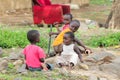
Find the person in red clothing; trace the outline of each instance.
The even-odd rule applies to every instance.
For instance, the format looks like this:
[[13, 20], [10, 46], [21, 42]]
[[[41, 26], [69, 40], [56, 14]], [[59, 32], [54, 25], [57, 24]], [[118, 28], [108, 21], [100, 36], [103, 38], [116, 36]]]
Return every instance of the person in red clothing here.
[[40, 41], [39, 37], [40, 39], [40, 35], [38, 31], [36, 30], [30, 30], [27, 34], [27, 38], [31, 44], [28, 45], [24, 48], [23, 53], [24, 54], [26, 63], [28, 70], [33, 71], [38, 71], [45, 70], [45, 71], [49, 69], [51, 69], [51, 65], [46, 63], [45, 62], [45, 58], [46, 56], [44, 50], [40, 47], [35, 44], [38, 43]]
[[38, 0], [39, 4], [43, 5], [41, 6], [51, 5], [51, 1], [49, 0]]

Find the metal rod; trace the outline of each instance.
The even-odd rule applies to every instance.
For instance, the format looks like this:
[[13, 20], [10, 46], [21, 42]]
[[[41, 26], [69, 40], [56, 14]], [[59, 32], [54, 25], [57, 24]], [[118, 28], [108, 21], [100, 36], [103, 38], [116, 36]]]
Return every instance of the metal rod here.
[[[50, 50], [51, 44], [51, 37], [50, 35], [49, 40], [48, 50], [48, 54], [50, 54]], [[52, 23], [50, 26], [50, 32], [52, 32]]]

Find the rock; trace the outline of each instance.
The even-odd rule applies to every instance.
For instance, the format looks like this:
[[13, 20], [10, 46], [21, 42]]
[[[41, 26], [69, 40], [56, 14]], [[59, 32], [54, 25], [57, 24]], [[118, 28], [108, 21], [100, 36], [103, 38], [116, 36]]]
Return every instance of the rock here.
[[2, 70], [1, 73], [4, 74], [8, 71], [6, 70]]
[[18, 60], [14, 62], [13, 65], [14, 65], [16, 69], [23, 64], [23, 61], [22, 60]]
[[81, 63], [79, 64], [79, 68], [86, 70], [90, 69], [89, 68], [88, 65]]
[[89, 79], [87, 80], [98, 80], [97, 76], [89, 76]]
[[111, 61], [113, 62], [111, 63], [116, 63], [120, 64], [120, 56], [115, 59]]
[[20, 77], [16, 78], [13, 80], [22, 80], [22, 78]]
[[75, 4], [70, 4], [70, 8], [73, 9], [80, 9], [79, 5]]
[[19, 54], [15, 53], [10, 53], [9, 58], [11, 60], [18, 60], [20, 58]]
[[68, 72], [66, 68], [61, 68], [59, 71], [60, 74], [63, 75], [67, 76], [69, 72]]
[[1, 46], [0, 49], [0, 56], [1, 56], [3, 52]]
[[85, 62], [87, 61], [84, 61], [85, 64], [89, 66], [95, 66], [97, 64], [89, 61]]
[[24, 58], [24, 54], [21, 52], [24, 50], [21, 50], [21, 51], [17, 53], [20, 58]]
[[46, 63], [55, 64], [55, 62], [56, 56], [54, 57], [48, 58], [46, 59]]
[[5, 70], [7, 69], [8, 65], [8, 61], [6, 60], [4, 60], [0, 62], [0, 71]]
[[3, 57], [2, 60], [6, 60], [9, 61], [9, 58], [7, 57]]
[[113, 54], [108, 52], [103, 51], [105, 52], [95, 53], [97, 54], [94, 53], [90, 55], [86, 58], [86, 61], [97, 62], [102, 60], [105, 61], [111, 60], [111, 61], [115, 58], [117, 57]]
[[99, 78], [99, 80], [108, 80], [105, 78]]
[[18, 71], [16, 72], [21, 73], [26, 73], [27, 72], [26, 68], [26, 64], [24, 64], [16, 70]]
[[99, 66], [99, 69], [102, 71], [115, 74], [119, 76], [120, 76], [120, 64], [114, 63], [110, 63], [108, 64], [104, 64]]

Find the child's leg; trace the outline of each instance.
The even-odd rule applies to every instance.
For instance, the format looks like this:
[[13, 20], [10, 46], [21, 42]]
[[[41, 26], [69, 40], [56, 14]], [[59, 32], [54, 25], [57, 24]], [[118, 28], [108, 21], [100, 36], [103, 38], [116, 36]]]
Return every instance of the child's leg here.
[[36, 68], [28, 67], [28, 70], [33, 71], [41, 71], [43, 69], [41, 68]]
[[78, 58], [79, 59], [77, 54], [75, 53], [74, 52], [70, 59], [69, 67], [71, 67], [71, 68], [75, 66], [78, 62]]
[[62, 51], [62, 45], [61, 44], [57, 46], [52, 47], [54, 48], [54, 50], [55, 54], [59, 54], [59, 56]]
[[74, 65], [75, 66], [73, 62], [70, 62], [69, 64], [69, 68], [70, 70], [73, 69]]
[[61, 56], [57, 56], [57, 58], [56, 62], [59, 68], [63, 67], [64, 65], [65, 67], [65, 59]]

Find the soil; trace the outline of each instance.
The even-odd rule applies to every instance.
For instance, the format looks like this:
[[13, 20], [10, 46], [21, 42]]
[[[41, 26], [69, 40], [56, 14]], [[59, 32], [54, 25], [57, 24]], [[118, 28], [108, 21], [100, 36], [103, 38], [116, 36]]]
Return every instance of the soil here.
[[[71, 10], [72, 13], [74, 17], [74, 19], [78, 19], [82, 21], [82, 20], [89, 19], [94, 20], [101, 23], [104, 23], [110, 11], [111, 7], [109, 6], [103, 6], [91, 5], [88, 7], [81, 8], [78, 10]], [[6, 11], [6, 13], [4, 14], [0, 14], [0, 22], [1, 24], [14, 25], [24, 25], [33, 24], [33, 17], [32, 10], [30, 9], [25, 9], [23, 10], [18, 10], [10, 11]], [[114, 74], [113, 76], [109, 75], [104, 74], [106, 73], [103, 74], [103, 72], [99, 72], [99, 75], [98, 72], [94, 71], [84, 71], [80, 70], [78, 74], [75, 73], [79, 71], [73, 71], [73, 74], [80, 75], [88, 75], [86, 76], [94, 75], [98, 75], [104, 77], [110, 76], [109, 77], [111, 78], [112, 76], [113, 80], [116, 76], [114, 78]], [[113, 47], [106, 49], [112, 51], [116, 51], [115, 53], [118, 55], [120, 55], [119, 52], [120, 54], [120, 50], [118, 47], [117, 49]], [[88, 32], [92, 33], [88, 35], [87, 33], [88, 37], [89, 36], [93, 34], [95, 34], [93, 29], [93, 31], [88, 30], [90, 31]], [[97, 30], [96, 33], [98, 33]], [[87, 35], [82, 35], [85, 36]]]
[[[73, 15], [75, 20], [76, 19], [83, 20], [87, 18], [88, 19], [94, 20], [101, 23], [104, 23], [109, 13], [111, 7], [109, 6], [103, 6], [91, 5], [87, 7], [82, 7], [78, 10], [71, 10], [71, 11]], [[18, 25], [23, 25], [32, 24], [33, 22], [32, 10], [30, 9], [24, 9], [22, 10], [17, 10], [7, 11], [3, 14], [0, 14], [0, 23], [4, 24], [13, 25], [20, 24]]]

